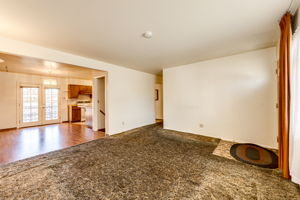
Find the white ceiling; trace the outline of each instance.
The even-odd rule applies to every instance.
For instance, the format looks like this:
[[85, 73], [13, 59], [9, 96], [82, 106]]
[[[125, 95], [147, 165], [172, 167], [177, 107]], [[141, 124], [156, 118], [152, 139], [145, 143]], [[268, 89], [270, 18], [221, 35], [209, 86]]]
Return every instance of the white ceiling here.
[[[24, 1], [18, 0], [0, 0], [0, 35], [11, 38], [24, 41], [43, 46], [124, 66], [151, 73], [159, 73], [162, 68], [180, 65], [217, 57], [229, 55], [249, 50], [273, 46], [278, 39], [278, 21], [290, 5], [291, 0], [146, 0], [28, 0]], [[153, 39], [144, 39], [141, 34], [150, 29], [153, 33]]]

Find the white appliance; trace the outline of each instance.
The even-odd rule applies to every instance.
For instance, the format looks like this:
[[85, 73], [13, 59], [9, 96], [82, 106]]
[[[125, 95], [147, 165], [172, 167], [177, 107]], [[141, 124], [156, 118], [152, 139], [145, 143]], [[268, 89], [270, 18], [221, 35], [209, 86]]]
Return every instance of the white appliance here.
[[82, 107], [81, 108], [81, 122], [83, 122], [87, 119], [85, 117], [86, 115], [85, 111], [86, 113], [86, 108]]
[[84, 121], [86, 121], [86, 108], [90, 106], [91, 106], [91, 101], [89, 100], [78, 100], [77, 102], [77, 106], [81, 108], [81, 119], [82, 123]]

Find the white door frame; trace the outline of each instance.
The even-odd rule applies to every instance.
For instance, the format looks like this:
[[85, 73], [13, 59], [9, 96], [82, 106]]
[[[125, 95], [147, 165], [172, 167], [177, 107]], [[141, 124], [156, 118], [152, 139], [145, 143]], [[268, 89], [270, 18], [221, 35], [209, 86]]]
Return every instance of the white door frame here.
[[93, 89], [92, 102], [93, 118], [92, 116], [93, 126], [93, 131], [98, 131], [99, 129], [98, 125], [99, 112], [98, 112], [100, 108], [99, 109], [98, 100], [98, 92], [99, 94], [98, 82], [100, 78], [104, 78], [104, 82], [105, 86], [104, 88], [105, 100], [104, 104], [105, 110], [105, 131], [107, 135], [108, 129], [108, 116], [107, 91], [107, 82], [108, 84], [107, 78], [107, 74], [104, 74], [104, 75], [93, 77]]

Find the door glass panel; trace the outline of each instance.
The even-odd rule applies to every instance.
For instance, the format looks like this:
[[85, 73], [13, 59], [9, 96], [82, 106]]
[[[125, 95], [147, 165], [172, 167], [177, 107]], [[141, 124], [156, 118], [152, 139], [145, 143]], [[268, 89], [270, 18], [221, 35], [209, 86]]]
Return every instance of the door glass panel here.
[[46, 89], [45, 90], [45, 116], [46, 120], [58, 120], [58, 105], [59, 93], [59, 89], [53, 88], [48, 88]]
[[22, 88], [23, 102], [23, 123], [33, 122], [37, 122], [39, 119], [38, 120], [39, 112], [39, 101], [38, 103], [39, 97], [39, 88], [28, 88], [24, 87]]

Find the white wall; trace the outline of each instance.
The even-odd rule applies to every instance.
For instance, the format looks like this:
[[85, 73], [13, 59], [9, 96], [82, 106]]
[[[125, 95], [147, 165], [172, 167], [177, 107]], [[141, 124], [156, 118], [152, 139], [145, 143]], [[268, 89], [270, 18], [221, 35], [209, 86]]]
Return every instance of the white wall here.
[[110, 111], [105, 113], [108, 114], [108, 119], [112, 119], [108, 123], [108, 127], [113, 127], [113, 133], [118, 133], [123, 131], [150, 124], [155, 123], [155, 115], [154, 94], [154, 90], [155, 76], [145, 73], [132, 70], [128, 70], [124, 68], [124, 70], [116, 70], [108, 72], [108, 84], [107, 89], [108, 101], [106, 106]]
[[[233, 141], [253, 143], [268, 147], [277, 148], [277, 111], [275, 106], [277, 101], [277, 86], [275, 70], [276, 68], [276, 48], [265, 49], [221, 58], [172, 68], [164, 69], [163, 73], [164, 77], [163, 81], [164, 99], [164, 128], [204, 135]], [[203, 123], [203, 129], [199, 126]]]
[[55, 50], [34, 45], [27, 43], [0, 37], [0, 52], [4, 52], [14, 54], [34, 57], [51, 61], [60, 62], [70, 64], [106, 71], [108, 72], [107, 79], [107, 106], [106, 115], [108, 122], [107, 133], [112, 134], [117, 133], [138, 127], [150, 124], [155, 122], [154, 93], [154, 87], [155, 77], [154, 75], [134, 70], [96, 60], [67, 53]]
[[17, 90], [16, 92], [17, 84], [17, 78], [16, 74], [12, 73], [8, 73], [0, 72], [0, 95], [1, 93], [0, 102], [0, 129], [12, 128], [16, 127], [17, 117]]

